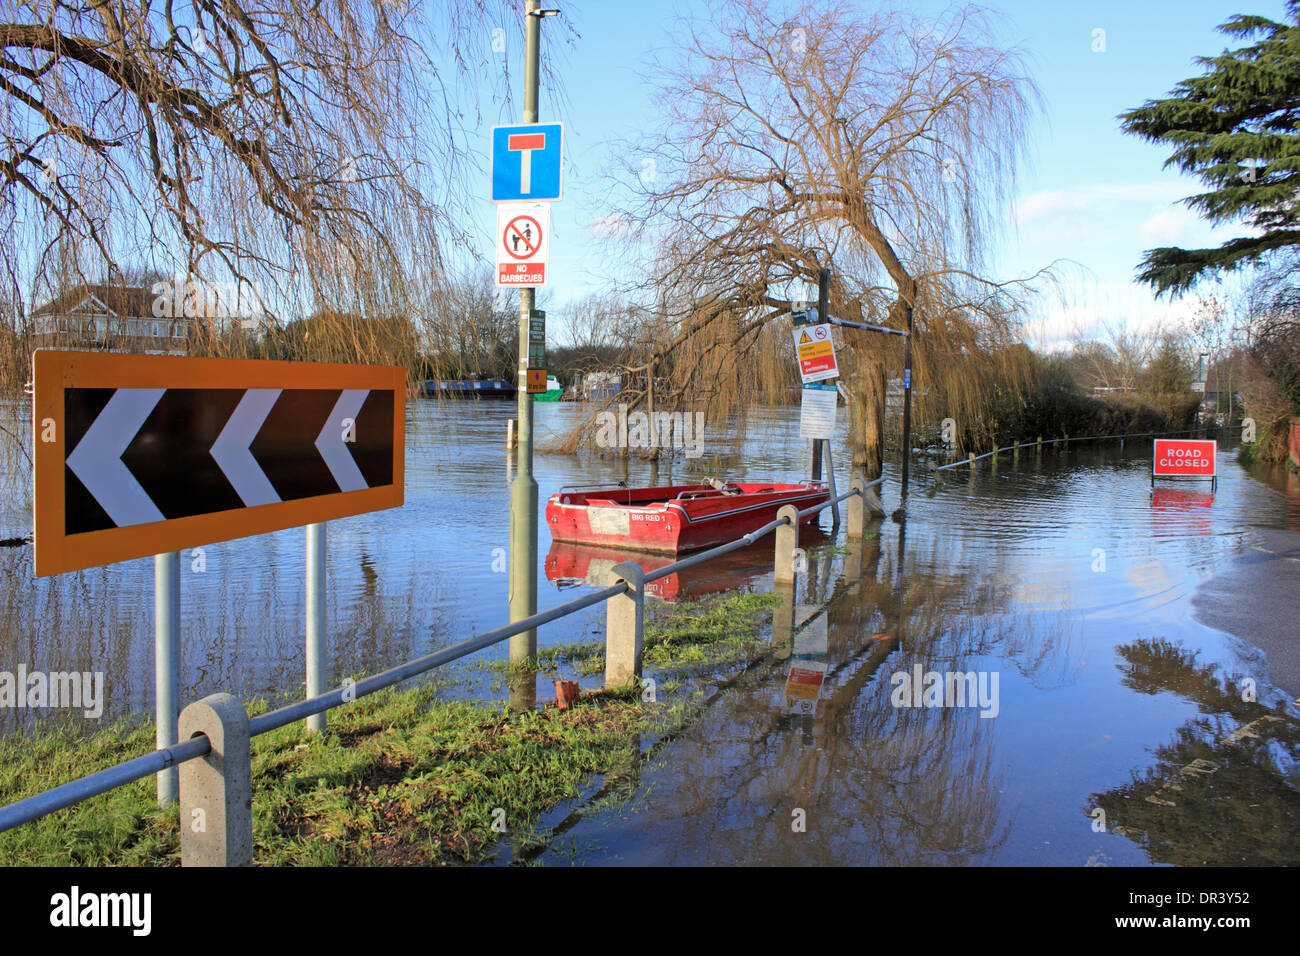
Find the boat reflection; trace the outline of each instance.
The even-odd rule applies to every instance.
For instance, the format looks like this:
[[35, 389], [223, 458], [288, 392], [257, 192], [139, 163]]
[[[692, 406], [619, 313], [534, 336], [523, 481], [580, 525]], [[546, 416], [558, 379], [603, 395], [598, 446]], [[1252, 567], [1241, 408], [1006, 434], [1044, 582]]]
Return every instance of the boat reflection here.
[[[770, 536], [752, 545], [648, 583], [645, 593], [671, 603], [693, 600], [711, 594], [744, 587], [773, 571], [773, 541]], [[648, 573], [667, 566], [679, 560], [678, 556], [655, 554], [558, 542], [553, 542], [545, 560], [545, 576], [559, 589], [580, 585], [605, 586], [608, 582], [608, 572], [616, 565], [625, 561], [635, 563]], [[800, 546], [808, 550], [827, 544], [831, 538], [817, 527], [805, 527], [800, 531]]]

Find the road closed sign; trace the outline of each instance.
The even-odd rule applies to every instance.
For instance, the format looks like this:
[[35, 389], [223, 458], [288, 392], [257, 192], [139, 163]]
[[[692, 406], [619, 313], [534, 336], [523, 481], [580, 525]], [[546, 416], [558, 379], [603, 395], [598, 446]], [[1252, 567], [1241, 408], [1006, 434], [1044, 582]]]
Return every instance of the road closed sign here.
[[1217, 442], [1212, 440], [1174, 439], [1154, 439], [1152, 477], [1183, 478], [1215, 478]]
[[504, 203], [497, 206], [497, 286], [539, 287], [546, 284], [550, 226], [550, 206], [544, 203]]
[[839, 375], [831, 332], [831, 325], [826, 324], [796, 326], [792, 331], [803, 385], [838, 377]]

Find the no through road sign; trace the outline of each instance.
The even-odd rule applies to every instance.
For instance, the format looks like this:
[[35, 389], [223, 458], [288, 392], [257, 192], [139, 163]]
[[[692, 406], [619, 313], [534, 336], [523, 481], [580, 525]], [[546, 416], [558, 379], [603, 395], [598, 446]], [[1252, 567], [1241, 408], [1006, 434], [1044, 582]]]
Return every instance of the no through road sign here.
[[493, 127], [492, 135], [491, 198], [493, 202], [555, 202], [562, 198], [562, 151], [563, 125], [559, 123], [545, 124], [521, 124]]

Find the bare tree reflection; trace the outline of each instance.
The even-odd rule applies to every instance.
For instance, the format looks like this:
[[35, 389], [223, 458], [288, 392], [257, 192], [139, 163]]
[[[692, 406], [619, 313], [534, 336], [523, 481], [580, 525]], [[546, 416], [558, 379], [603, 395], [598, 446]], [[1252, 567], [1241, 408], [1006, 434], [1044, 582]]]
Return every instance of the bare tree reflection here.
[[1124, 684], [1142, 693], [1173, 692], [1197, 704], [1201, 714], [1176, 730], [1173, 740], [1155, 749], [1155, 764], [1132, 775], [1132, 782], [1094, 796], [1091, 806], [1104, 809], [1109, 830], [1128, 838], [1145, 851], [1151, 862], [1180, 865], [1292, 865], [1300, 863], [1300, 794], [1285, 770], [1300, 763], [1300, 721], [1281, 710], [1273, 711], [1256, 702], [1243, 699], [1240, 678], [1219, 673], [1214, 665], [1197, 665], [1198, 654], [1173, 641], [1138, 640], [1120, 648]]

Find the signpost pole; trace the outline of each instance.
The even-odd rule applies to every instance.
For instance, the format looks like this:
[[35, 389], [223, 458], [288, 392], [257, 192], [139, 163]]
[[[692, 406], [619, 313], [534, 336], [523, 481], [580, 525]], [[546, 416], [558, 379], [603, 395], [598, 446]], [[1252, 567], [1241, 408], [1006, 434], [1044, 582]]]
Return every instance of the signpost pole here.
[[906, 309], [908, 333], [905, 349], [904, 398], [902, 437], [902, 461], [900, 498], [905, 499], [907, 495], [910, 470], [911, 414], [912, 333], [913, 329], [913, 308], [909, 305]]
[[[169, 552], [155, 555], [154, 597], [155, 611], [155, 701], [156, 745], [159, 750], [178, 744], [180, 643], [179, 636], [180, 604], [180, 552]], [[170, 767], [157, 773], [157, 803], [159, 808], [165, 808], [177, 802], [179, 786], [178, 768]]]
[[[326, 570], [327, 532], [326, 523], [320, 522], [306, 525], [306, 649], [306, 683], [305, 696], [309, 699], [323, 694], [326, 690], [325, 666], [326, 622]], [[306, 723], [307, 733], [325, 733], [327, 725], [326, 713], [308, 716]]]
[[[530, 320], [535, 306], [535, 288], [525, 287], [520, 290], [518, 389], [518, 470], [511, 487], [510, 552], [510, 620], [515, 623], [536, 613], [537, 593], [537, 533], [538, 487], [533, 474], [533, 398], [527, 389]], [[523, 120], [525, 124], [538, 124], [538, 72], [540, 19], [539, 0], [525, 0], [525, 90]], [[536, 629], [523, 632], [510, 639], [509, 660], [513, 665], [536, 659]]]
[[[818, 284], [818, 322], [825, 322], [829, 316], [828, 295], [830, 271], [825, 268], [820, 268]], [[813, 481], [821, 481], [822, 471], [823, 445], [824, 439], [813, 439], [812, 473], [811, 477]]]

